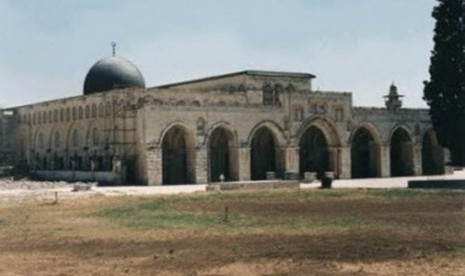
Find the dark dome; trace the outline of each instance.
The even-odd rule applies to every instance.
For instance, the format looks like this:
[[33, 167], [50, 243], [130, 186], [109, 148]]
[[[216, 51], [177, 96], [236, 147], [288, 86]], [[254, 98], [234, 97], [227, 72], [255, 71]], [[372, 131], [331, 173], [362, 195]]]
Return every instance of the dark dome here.
[[145, 88], [145, 82], [141, 73], [135, 65], [129, 61], [121, 57], [111, 56], [102, 59], [92, 66], [86, 76], [84, 84], [84, 95], [116, 89], [134, 87]]

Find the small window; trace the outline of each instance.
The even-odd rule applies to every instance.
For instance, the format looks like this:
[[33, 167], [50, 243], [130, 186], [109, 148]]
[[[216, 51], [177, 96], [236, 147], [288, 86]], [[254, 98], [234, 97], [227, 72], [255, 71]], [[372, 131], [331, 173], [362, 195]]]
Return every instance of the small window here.
[[86, 119], [90, 117], [90, 110], [89, 106], [86, 106], [85, 109], [85, 117]]
[[78, 118], [79, 120], [83, 119], [83, 109], [80, 105], [78, 108]]
[[97, 107], [94, 103], [92, 106], [92, 110], [91, 112], [92, 114], [92, 118], [96, 118], [97, 116]]

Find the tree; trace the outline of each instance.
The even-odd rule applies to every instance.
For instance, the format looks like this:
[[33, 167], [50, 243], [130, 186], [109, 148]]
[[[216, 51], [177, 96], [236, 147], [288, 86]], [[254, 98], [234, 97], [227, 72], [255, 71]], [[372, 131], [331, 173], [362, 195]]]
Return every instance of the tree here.
[[440, 144], [450, 149], [453, 165], [465, 165], [465, 0], [438, 0], [439, 4], [433, 10], [432, 15], [436, 22], [434, 33], [434, 48], [432, 51], [431, 62], [429, 70], [430, 76], [430, 80], [424, 82], [424, 99], [430, 107], [430, 113], [433, 125], [438, 137]]

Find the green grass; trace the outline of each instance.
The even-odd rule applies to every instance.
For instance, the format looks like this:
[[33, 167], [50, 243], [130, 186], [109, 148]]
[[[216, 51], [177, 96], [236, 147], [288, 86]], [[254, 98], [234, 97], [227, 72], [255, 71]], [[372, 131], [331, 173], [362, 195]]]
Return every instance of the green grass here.
[[440, 189], [442, 190], [434, 189], [367, 189], [367, 194], [376, 197], [395, 200], [415, 199], [428, 198], [439, 196], [444, 197], [460, 197], [465, 198], [465, 191], [460, 190]]
[[8, 226], [9, 224], [9, 222], [5, 220], [0, 219], [0, 229]]
[[[214, 193], [211, 194], [158, 197], [147, 199], [139, 199], [122, 205], [110, 207], [98, 212], [98, 215], [117, 224], [139, 230], [163, 229], [184, 230], [214, 230], [229, 229], [240, 230], [255, 229], [286, 230], [311, 230], [317, 229], [350, 230], [365, 228], [378, 228], [391, 226], [388, 222], [367, 216], [362, 216], [356, 213], [344, 213], [328, 216], [319, 212], [311, 212], [304, 209], [319, 204], [318, 202], [355, 201], [361, 198], [381, 197], [393, 200], [408, 200], [424, 196], [425, 192], [421, 191], [399, 190], [386, 190], [382, 191], [338, 189], [337, 190], [275, 191]], [[298, 210], [288, 214], [286, 209], [289, 202], [302, 202], [302, 217]], [[238, 206], [234, 208], [229, 208], [228, 219], [224, 222], [225, 212], [225, 206]], [[256, 211], [251, 213], [248, 209], [263, 208], [263, 213]], [[266, 208], [274, 208], [278, 207], [279, 211], [273, 212]], [[194, 208], [200, 204], [204, 207], [199, 210]]]

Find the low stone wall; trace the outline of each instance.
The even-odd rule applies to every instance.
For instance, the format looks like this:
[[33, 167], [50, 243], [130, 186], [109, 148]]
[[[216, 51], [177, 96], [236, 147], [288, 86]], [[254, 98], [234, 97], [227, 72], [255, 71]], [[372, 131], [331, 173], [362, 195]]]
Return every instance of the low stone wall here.
[[461, 180], [419, 180], [409, 181], [408, 184], [408, 188], [412, 188], [431, 189], [465, 189], [465, 179]]
[[82, 182], [97, 182], [103, 184], [113, 184], [117, 185], [122, 184], [122, 180], [120, 175], [116, 173], [112, 172], [99, 172], [77, 171], [34, 171], [30, 173], [32, 179], [53, 181]]

